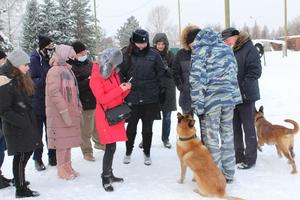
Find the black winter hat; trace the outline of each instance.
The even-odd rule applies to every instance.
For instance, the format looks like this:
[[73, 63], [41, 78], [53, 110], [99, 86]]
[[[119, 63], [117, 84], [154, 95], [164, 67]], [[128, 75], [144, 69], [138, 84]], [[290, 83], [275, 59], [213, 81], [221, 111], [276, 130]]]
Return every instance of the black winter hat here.
[[6, 52], [0, 51], [0, 59], [7, 57], [8, 56], [4, 53]]
[[240, 32], [235, 28], [231, 27], [228, 28], [222, 31], [221, 36], [222, 34], [222, 39], [225, 40], [230, 37], [235, 35], [239, 35]]
[[86, 48], [86, 47], [82, 42], [78, 41], [74, 41], [76, 42], [72, 43], [72, 48], [73, 46], [74, 50], [76, 53], [77, 54], [87, 49]]
[[149, 36], [148, 32], [142, 29], [139, 29], [135, 30], [132, 34], [132, 35], [130, 39], [131, 42], [136, 43], [148, 43], [149, 41]]
[[43, 49], [51, 43], [52, 43], [52, 41], [49, 37], [41, 35], [38, 36], [39, 43], [38, 41], [39, 45], [39, 48], [40, 50]]
[[195, 29], [194, 29], [187, 34], [187, 36], [186, 43], [189, 44], [193, 42], [196, 36], [199, 32], [200, 31], [202, 30], [198, 28], [197, 28]]

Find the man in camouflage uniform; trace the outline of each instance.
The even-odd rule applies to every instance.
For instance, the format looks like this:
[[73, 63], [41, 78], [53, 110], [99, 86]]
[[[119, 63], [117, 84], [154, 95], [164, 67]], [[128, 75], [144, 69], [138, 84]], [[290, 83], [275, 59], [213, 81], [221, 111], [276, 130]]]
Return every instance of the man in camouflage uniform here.
[[[203, 135], [204, 143], [209, 150], [216, 164], [222, 171], [228, 183], [232, 182], [235, 170], [235, 155], [233, 137], [233, 129], [232, 124], [233, 112], [235, 105], [241, 103], [241, 97], [237, 79], [237, 64], [231, 48], [223, 43], [220, 34], [208, 28], [200, 31], [197, 35], [193, 43], [192, 50], [192, 65], [190, 75], [189, 77], [191, 88], [192, 109], [201, 119], [205, 126]], [[221, 141], [218, 140], [220, 136]]]

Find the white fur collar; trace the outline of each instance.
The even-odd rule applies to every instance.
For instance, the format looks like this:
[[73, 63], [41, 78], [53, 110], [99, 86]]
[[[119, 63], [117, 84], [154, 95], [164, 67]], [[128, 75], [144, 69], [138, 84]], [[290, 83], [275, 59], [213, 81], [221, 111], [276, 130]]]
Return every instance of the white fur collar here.
[[1, 75], [0, 75], [0, 86], [2, 86], [7, 84], [13, 79], [9, 79], [7, 76]]

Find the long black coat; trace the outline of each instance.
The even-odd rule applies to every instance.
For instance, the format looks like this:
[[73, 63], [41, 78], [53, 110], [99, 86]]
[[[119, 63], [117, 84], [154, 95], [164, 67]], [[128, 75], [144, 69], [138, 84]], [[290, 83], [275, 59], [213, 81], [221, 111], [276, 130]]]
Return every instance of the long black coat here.
[[174, 80], [178, 90], [180, 91], [179, 101], [179, 105], [184, 113], [188, 113], [192, 111], [191, 107], [191, 103], [190, 88], [189, 78], [191, 67], [191, 51], [189, 50], [184, 49], [180, 49], [177, 53], [174, 59], [172, 68]]
[[89, 86], [90, 78], [92, 70], [92, 62], [91, 62], [87, 60], [83, 62], [78, 61], [74, 60], [76, 61], [70, 61], [72, 62], [68, 63], [72, 65], [72, 71], [74, 72], [76, 79], [78, 83], [79, 93], [80, 100], [82, 104], [83, 110], [91, 110], [96, 108], [96, 100]]
[[36, 116], [33, 110], [31, 100], [28, 96], [18, 89], [16, 80], [12, 80], [4, 75], [0, 75], [0, 115], [2, 119], [2, 123], [3, 131], [7, 145], [8, 155], [14, 155], [20, 152], [29, 152], [34, 150], [43, 146], [41, 136], [38, 134], [37, 129]]
[[250, 39], [248, 34], [241, 32], [234, 48], [234, 52], [238, 65], [238, 80], [241, 93], [244, 103], [253, 102], [260, 99], [260, 96], [258, 80], [260, 78], [262, 71], [261, 63], [259, 53], [258, 51]]

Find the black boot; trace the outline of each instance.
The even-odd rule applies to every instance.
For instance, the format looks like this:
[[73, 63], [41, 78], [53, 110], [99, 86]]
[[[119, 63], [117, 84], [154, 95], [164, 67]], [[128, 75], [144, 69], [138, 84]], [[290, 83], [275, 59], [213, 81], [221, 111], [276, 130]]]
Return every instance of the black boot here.
[[110, 192], [114, 191], [114, 189], [112, 185], [111, 184], [111, 180], [110, 175], [102, 175], [104, 174], [101, 175], [102, 179], [102, 184], [105, 191]]
[[40, 159], [36, 160], [35, 161], [35, 167], [37, 171], [42, 171], [46, 169], [46, 168], [42, 160]]
[[2, 189], [10, 186], [9, 181], [8, 183], [2, 175], [0, 175], [0, 189]]
[[[15, 185], [15, 180], [14, 177], [11, 181], [14, 187], [16, 184]], [[30, 182], [25, 180], [25, 184], [26, 186], [30, 185]]]
[[121, 183], [125, 181], [124, 180], [123, 178], [115, 177], [112, 171], [110, 174], [110, 178], [112, 183], [117, 182]]
[[49, 157], [48, 160], [50, 166], [56, 166], [57, 165], [57, 161], [56, 156], [51, 156], [53, 157]]
[[32, 197], [36, 197], [40, 195], [38, 192], [30, 190], [30, 189], [25, 186], [23, 187], [18, 187], [16, 188], [16, 192], [15, 197], [17, 198]]

